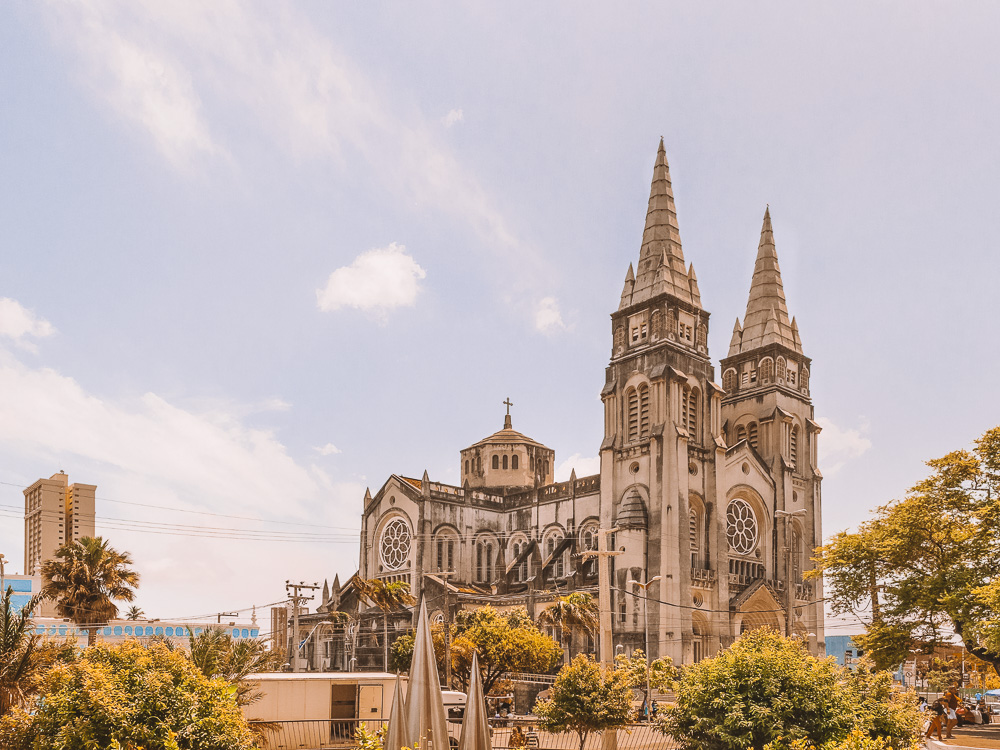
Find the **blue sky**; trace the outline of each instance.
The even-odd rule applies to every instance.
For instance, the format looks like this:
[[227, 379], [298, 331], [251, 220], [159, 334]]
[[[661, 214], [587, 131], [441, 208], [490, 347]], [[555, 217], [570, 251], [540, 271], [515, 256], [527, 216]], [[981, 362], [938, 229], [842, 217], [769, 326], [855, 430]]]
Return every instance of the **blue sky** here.
[[660, 4], [508, 3], [173, 3], [84, 1], [0, 4], [0, 469], [0, 549], [21, 568], [20, 487], [64, 468], [73, 481], [98, 484], [100, 517], [322, 535], [312, 541], [204, 540], [98, 525], [118, 546], [132, 551], [144, 580], [138, 603], [156, 617], [248, 609], [282, 599], [284, 579], [315, 580], [355, 570], [361, 497], [393, 472], [457, 482], [459, 449], [502, 426], [502, 399], [512, 398], [514, 426], [555, 449], [562, 476], [594, 468], [602, 427], [599, 393], [611, 346], [609, 323], [628, 264], [637, 258], [657, 141], [665, 137], [686, 260], [694, 263], [711, 324], [710, 351], [717, 362], [744, 310], [764, 206], [770, 204], [788, 303], [813, 366], [812, 393], [820, 421], [826, 532], [847, 527], [921, 478], [923, 461], [968, 443], [998, 420], [991, 374], [997, 369], [995, 280], [1000, 270], [994, 218], [999, 189], [997, 7], [989, 4]]

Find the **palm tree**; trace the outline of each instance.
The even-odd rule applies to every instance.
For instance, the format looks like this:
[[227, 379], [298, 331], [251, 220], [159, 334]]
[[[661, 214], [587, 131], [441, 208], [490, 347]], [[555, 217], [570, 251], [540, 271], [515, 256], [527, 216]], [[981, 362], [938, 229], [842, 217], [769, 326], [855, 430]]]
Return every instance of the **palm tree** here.
[[127, 611], [125, 619], [132, 621], [138, 620], [145, 615], [144, 611], [136, 605], [132, 605]]
[[409, 584], [403, 581], [388, 582], [378, 579], [368, 579], [356, 578], [354, 583], [355, 589], [361, 598], [367, 598], [383, 611], [384, 639], [384, 670], [388, 672], [388, 615], [390, 611], [405, 606], [413, 606], [417, 600], [409, 593]]
[[42, 595], [55, 600], [57, 612], [88, 631], [88, 646], [96, 643], [96, 628], [117, 616], [118, 608], [114, 601], [132, 602], [135, 597], [135, 588], [139, 582], [139, 574], [131, 568], [132, 560], [130, 554], [113, 550], [101, 537], [84, 537], [58, 548], [53, 558], [45, 561], [41, 567], [43, 580]]
[[559, 631], [559, 642], [562, 646], [564, 630], [568, 630], [570, 637], [570, 647], [572, 643], [572, 636], [575, 629], [580, 628], [591, 634], [596, 630], [599, 619], [599, 608], [591, 595], [581, 592], [575, 592], [555, 599], [554, 604], [544, 610], [538, 617], [538, 625], [543, 626], [550, 626], [557, 627]]
[[241, 706], [249, 705], [263, 696], [256, 684], [246, 682], [245, 678], [252, 674], [277, 671], [283, 663], [283, 657], [280, 653], [269, 650], [266, 641], [259, 639], [234, 639], [226, 629], [219, 627], [207, 627], [200, 634], [189, 636], [190, 659], [207, 678], [221, 677], [235, 686], [237, 703]]
[[4, 716], [13, 708], [26, 705], [30, 697], [37, 691], [45, 663], [38, 648], [40, 636], [35, 633], [31, 615], [41, 598], [35, 596], [16, 612], [12, 601], [13, 589], [8, 587], [0, 600], [0, 717]]

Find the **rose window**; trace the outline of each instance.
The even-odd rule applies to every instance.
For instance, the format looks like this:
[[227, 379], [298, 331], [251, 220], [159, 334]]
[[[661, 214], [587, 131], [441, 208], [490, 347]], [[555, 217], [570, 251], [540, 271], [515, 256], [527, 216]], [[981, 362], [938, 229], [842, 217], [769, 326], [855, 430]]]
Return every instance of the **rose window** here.
[[758, 526], [756, 517], [752, 508], [745, 500], [737, 498], [730, 502], [727, 512], [727, 534], [730, 547], [735, 553], [745, 555], [751, 554], [756, 548], [758, 540]]
[[380, 553], [383, 566], [388, 570], [396, 570], [402, 567], [407, 562], [411, 544], [411, 537], [409, 528], [406, 522], [399, 517], [390, 521], [383, 530], [380, 545]]

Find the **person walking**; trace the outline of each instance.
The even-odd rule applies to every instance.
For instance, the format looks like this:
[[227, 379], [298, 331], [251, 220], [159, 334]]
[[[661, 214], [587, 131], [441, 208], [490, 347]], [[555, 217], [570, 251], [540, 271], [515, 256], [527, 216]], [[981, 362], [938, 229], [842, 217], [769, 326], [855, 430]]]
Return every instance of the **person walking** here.
[[957, 710], [960, 704], [957, 687], [948, 687], [945, 693], [944, 698], [946, 710], [946, 723], [945, 727], [946, 735], [946, 739], [952, 739], [952, 731], [958, 722], [958, 717]]
[[946, 711], [943, 699], [937, 699], [934, 703], [929, 706], [930, 715], [930, 721], [924, 736], [929, 740], [932, 736], [936, 731], [939, 741], [943, 741], [942, 730], [942, 726], [945, 720]]

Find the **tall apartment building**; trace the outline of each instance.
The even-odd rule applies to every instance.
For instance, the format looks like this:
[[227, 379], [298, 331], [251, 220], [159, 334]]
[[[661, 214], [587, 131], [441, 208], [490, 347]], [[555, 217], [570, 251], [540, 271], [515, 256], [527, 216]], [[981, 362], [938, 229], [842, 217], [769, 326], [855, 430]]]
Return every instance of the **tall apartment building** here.
[[25, 536], [24, 541], [25, 573], [29, 575], [46, 560], [54, 556], [55, 551], [64, 544], [88, 536], [95, 537], [95, 500], [96, 486], [77, 483], [70, 485], [67, 474], [60, 472], [47, 479], [40, 479], [24, 490], [25, 502]]

